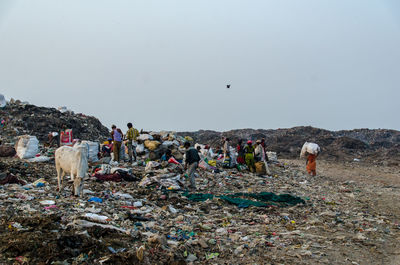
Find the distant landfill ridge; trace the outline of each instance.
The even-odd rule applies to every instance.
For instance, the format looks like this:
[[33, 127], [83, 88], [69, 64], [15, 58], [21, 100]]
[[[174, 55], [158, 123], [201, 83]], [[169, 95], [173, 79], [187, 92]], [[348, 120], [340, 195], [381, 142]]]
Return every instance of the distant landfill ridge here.
[[[254, 140], [265, 138], [269, 151], [277, 152], [279, 158], [297, 158], [305, 141], [314, 142], [320, 145], [322, 152], [320, 158], [328, 160], [351, 161], [358, 158], [362, 161], [386, 165], [400, 165], [400, 132], [395, 130], [379, 129], [360, 129], [336, 131], [331, 131], [310, 127], [301, 126], [287, 129], [266, 130], [262, 129], [241, 129], [224, 132], [219, 132], [208, 130], [202, 130], [194, 132], [179, 132], [178, 135], [192, 137], [196, 142], [210, 145], [214, 147], [222, 145], [221, 137], [229, 137], [234, 147], [239, 139]], [[1, 138], [5, 141], [19, 135], [28, 134], [37, 136], [40, 141], [47, 140], [47, 134], [52, 131], [59, 131], [63, 124], [73, 129], [75, 138], [90, 140], [105, 140], [109, 135], [109, 131], [97, 118], [71, 112], [64, 109], [58, 110], [54, 108], [39, 107], [18, 101], [14, 101], [0, 109], [0, 119], [6, 121], [6, 128], [1, 128], [0, 133]]]
[[302, 146], [306, 141], [318, 143], [322, 150], [320, 157], [329, 160], [337, 160], [352, 161], [356, 158], [368, 162], [372, 162], [387, 165], [400, 165], [400, 132], [395, 130], [379, 129], [360, 129], [336, 131], [330, 131], [309, 126], [301, 126], [287, 129], [266, 130], [262, 129], [241, 129], [224, 132], [219, 132], [207, 130], [202, 130], [194, 132], [180, 132], [179, 135], [185, 136], [187, 135], [199, 142], [209, 144], [213, 146], [222, 145], [221, 141], [222, 137], [229, 137], [233, 146], [237, 143], [239, 139], [254, 140], [265, 138], [268, 150], [277, 152], [279, 158], [298, 158]]

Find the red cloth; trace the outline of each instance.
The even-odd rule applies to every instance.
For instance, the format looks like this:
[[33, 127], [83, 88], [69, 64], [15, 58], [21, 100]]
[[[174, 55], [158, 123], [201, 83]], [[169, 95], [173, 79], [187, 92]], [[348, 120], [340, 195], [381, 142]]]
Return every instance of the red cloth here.
[[129, 174], [129, 173], [121, 171], [117, 171], [116, 173], [112, 174], [103, 174], [105, 175], [97, 174], [97, 173], [93, 176], [99, 181], [110, 181], [121, 182], [122, 180], [127, 181], [138, 181], [141, 179], [137, 177]]
[[238, 156], [237, 159], [237, 163], [240, 164], [245, 164], [245, 160], [244, 157]]
[[96, 180], [103, 181], [111, 181], [120, 182], [122, 181], [122, 177], [118, 174], [106, 174], [102, 175], [98, 174], [93, 175], [98, 179]]

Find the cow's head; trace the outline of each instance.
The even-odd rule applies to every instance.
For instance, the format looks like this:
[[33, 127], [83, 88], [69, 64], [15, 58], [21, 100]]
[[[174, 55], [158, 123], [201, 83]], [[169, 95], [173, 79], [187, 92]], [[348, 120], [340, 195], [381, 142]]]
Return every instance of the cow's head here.
[[74, 185], [74, 195], [76, 196], [80, 196], [82, 193], [83, 188], [82, 177], [78, 176], [76, 176], [74, 180], [73, 187]]

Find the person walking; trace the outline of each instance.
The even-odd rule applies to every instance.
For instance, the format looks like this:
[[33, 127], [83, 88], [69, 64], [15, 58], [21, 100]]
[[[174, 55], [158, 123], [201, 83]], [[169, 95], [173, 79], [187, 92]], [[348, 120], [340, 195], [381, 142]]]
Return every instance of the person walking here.
[[189, 142], [185, 142], [184, 146], [186, 150], [185, 161], [185, 170], [187, 170], [187, 174], [189, 178], [190, 182], [190, 184], [189, 188], [194, 189], [196, 189], [195, 176], [195, 172], [198, 166], [198, 162], [200, 161], [200, 157], [197, 150], [193, 147], [192, 148]]
[[112, 130], [111, 134], [113, 142], [113, 147], [114, 161], [119, 162], [120, 158], [120, 152], [122, 143], [123, 135], [122, 131], [114, 125], [111, 126]]
[[134, 144], [136, 141], [139, 134], [138, 130], [134, 128], [133, 127], [132, 123], [129, 123], [127, 124], [128, 130], [126, 133], [127, 144], [128, 150], [129, 162], [132, 163], [132, 159], [134, 156], [134, 162], [137, 159], [136, 152]]
[[229, 138], [225, 138], [223, 144], [223, 153], [224, 156], [223, 159], [224, 162], [226, 158], [229, 157], [230, 157], [229, 150], [229, 144], [230, 140]]

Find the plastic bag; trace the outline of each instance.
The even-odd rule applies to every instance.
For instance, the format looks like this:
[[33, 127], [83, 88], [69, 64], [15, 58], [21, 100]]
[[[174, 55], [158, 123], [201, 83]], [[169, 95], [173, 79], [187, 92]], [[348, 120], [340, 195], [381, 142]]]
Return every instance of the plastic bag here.
[[217, 162], [214, 160], [210, 160], [209, 159], [208, 164], [214, 167], [216, 167]]
[[203, 159], [201, 162], [200, 160], [198, 167], [203, 169], [206, 170], [210, 167], [209, 166]]
[[139, 155], [144, 153], [145, 149], [144, 145], [142, 144], [138, 144], [140, 145], [137, 145], [136, 149], [136, 153], [139, 154]]
[[124, 142], [122, 142], [121, 145], [119, 157], [120, 161], [124, 161], [126, 156], [126, 150]]
[[315, 143], [305, 142], [301, 150], [300, 157], [305, 157], [306, 153], [308, 153], [316, 155], [320, 152], [320, 148], [318, 144]]
[[106, 216], [100, 215], [93, 213], [87, 213], [83, 216], [93, 221], [102, 222], [103, 222], [103, 223], [111, 220], [110, 218]]
[[38, 156], [40, 157], [36, 157], [28, 159], [28, 162], [46, 162], [50, 160], [50, 157], [44, 156]]
[[180, 164], [175, 158], [171, 157], [168, 161], [168, 163], [177, 164], [177, 165]]
[[262, 161], [257, 162], [255, 163], [256, 173], [259, 174], [265, 175], [267, 173], [266, 170], [266, 166], [264, 162]]
[[17, 156], [22, 159], [34, 158], [35, 156], [38, 152], [39, 151], [38, 146], [39, 142], [37, 138], [35, 136], [23, 135], [25, 136], [20, 136], [16, 147]]
[[194, 141], [193, 138], [189, 136], [185, 136], [184, 138], [186, 141], [193, 142]]

